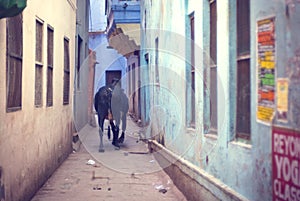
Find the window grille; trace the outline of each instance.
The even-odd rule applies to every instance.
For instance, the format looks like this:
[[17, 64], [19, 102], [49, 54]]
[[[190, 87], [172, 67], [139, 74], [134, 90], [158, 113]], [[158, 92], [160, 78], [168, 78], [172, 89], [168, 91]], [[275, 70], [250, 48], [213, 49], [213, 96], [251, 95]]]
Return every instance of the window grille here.
[[236, 133], [238, 138], [250, 139], [250, 133], [251, 123], [250, 119], [251, 115], [250, 100], [251, 96], [250, 79], [250, 0], [237, 0], [237, 46], [237, 95], [236, 102], [237, 100], [236, 111]]
[[35, 55], [36, 59], [35, 68], [35, 106], [40, 107], [42, 106], [42, 97], [43, 87], [42, 89], [43, 81], [43, 65], [42, 61], [43, 47], [43, 23], [38, 20], [36, 20], [36, 48]]
[[207, 128], [205, 130], [211, 134], [217, 134], [218, 113], [217, 108], [217, 97], [217, 44], [217, 1], [213, 0], [215, 1], [210, 1], [210, 29], [209, 56], [210, 54], [209, 70], [208, 79], [207, 84], [205, 84], [205, 87], [209, 87], [207, 92], [205, 92], [205, 95], [208, 96], [209, 102], [208, 106], [209, 110], [207, 111], [209, 114], [209, 121], [208, 119], [209, 125], [204, 126]]
[[7, 112], [11, 112], [13, 111], [20, 110], [22, 106], [22, 74], [23, 40], [22, 16], [22, 14], [20, 14], [14, 17], [7, 18], [7, 64], [6, 73], [7, 95]]
[[193, 14], [190, 18], [190, 22], [191, 40], [191, 77], [191, 97], [191, 101], [190, 105], [191, 109], [191, 113], [190, 126], [194, 128], [195, 128], [195, 43], [194, 22], [194, 18]]
[[69, 40], [66, 38], [64, 38], [64, 70], [63, 87], [63, 103], [64, 105], [69, 104], [69, 100], [70, 86], [70, 62], [69, 45]]
[[53, 28], [52, 30], [49, 26], [47, 29], [47, 91], [46, 104], [48, 107], [53, 106], [53, 47], [53, 34], [54, 36]]

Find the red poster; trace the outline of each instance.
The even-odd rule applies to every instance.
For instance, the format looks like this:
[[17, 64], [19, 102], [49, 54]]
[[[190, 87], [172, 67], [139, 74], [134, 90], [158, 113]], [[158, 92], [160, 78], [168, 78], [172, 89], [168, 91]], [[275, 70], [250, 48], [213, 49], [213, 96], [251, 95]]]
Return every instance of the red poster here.
[[273, 179], [272, 183], [273, 187], [273, 201], [300, 201], [300, 146], [300, 132], [288, 129], [276, 127], [272, 127], [272, 173]]

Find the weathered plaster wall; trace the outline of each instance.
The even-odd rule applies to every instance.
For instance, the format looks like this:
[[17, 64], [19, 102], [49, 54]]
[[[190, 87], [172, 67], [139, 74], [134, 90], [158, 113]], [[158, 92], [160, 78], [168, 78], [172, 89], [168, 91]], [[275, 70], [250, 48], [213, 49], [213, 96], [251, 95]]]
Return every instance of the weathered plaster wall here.
[[172, 178], [175, 184], [185, 195], [187, 199], [192, 201], [205, 200], [210, 200], [234, 201], [232, 200], [241, 201], [247, 201], [247, 199], [222, 182], [218, 179], [212, 176], [204, 170], [193, 164], [189, 161], [177, 155], [170, 151], [154, 140], [151, 140], [147, 143], [150, 149], [159, 163], [164, 169]]
[[[6, 70], [6, 19], [0, 19], [1, 32], [0, 43], [2, 51], [0, 52], [1, 64], [0, 94], [3, 94], [0, 103], [0, 117], [1, 122], [0, 127], [0, 158], [2, 171], [1, 178], [4, 185], [5, 196], [5, 200], [28, 200], [53, 172], [63, 160], [67, 157], [71, 150], [72, 130], [72, 91], [70, 90], [70, 104], [63, 105], [63, 42], [64, 37], [69, 38], [70, 60], [70, 68], [73, 69], [75, 57], [75, 51], [76, 11], [76, 2], [72, 1], [41, 1], [33, 0], [27, 2], [27, 6], [23, 13], [23, 54], [22, 95], [22, 110], [10, 113], [6, 113]], [[43, 106], [38, 108], [34, 106], [35, 33], [35, 22], [37, 18], [41, 19], [44, 23], [43, 69]], [[53, 107], [46, 107], [45, 103], [46, 97], [46, 42], [47, 24], [54, 28], [54, 44], [53, 103]], [[73, 80], [73, 70], [71, 70], [70, 76], [70, 80]], [[70, 81], [70, 89], [73, 88], [73, 82]], [[55, 9], [55, 15], [52, 14]]]
[[[75, 80], [74, 81], [75, 85], [74, 92], [74, 105], [73, 109], [74, 119], [74, 123], [76, 131], [78, 131], [86, 125], [89, 121], [89, 116], [92, 114], [89, 114], [90, 109], [89, 98], [90, 94], [88, 94], [89, 91], [88, 86], [90, 78], [90, 70], [89, 61], [88, 48], [88, 41], [89, 37], [88, 33], [89, 9], [89, 1], [83, 1], [77, 0], [77, 4], [76, 31], [76, 55], [75, 60], [76, 66], [74, 69]], [[79, 40], [82, 40], [80, 46], [79, 45]]]
[[129, 112], [135, 115], [137, 119], [140, 119], [139, 112], [140, 108], [139, 104], [140, 88], [141, 83], [140, 76], [140, 65], [139, 58], [137, 55], [131, 54], [127, 59], [127, 66], [126, 71], [127, 85], [128, 87], [126, 92], [129, 99]]
[[[150, 115], [151, 135], [155, 135], [162, 130], [165, 135], [165, 146], [173, 152], [185, 158], [190, 162], [204, 170], [250, 200], [272, 200], [272, 174], [271, 141], [272, 126], [258, 123], [256, 118], [257, 98], [257, 56], [256, 26], [257, 20], [275, 16], [276, 51], [276, 78], [283, 77], [289, 79], [289, 102], [288, 121], [285, 125], [276, 119], [271, 123], [299, 130], [299, 82], [299, 49], [300, 39], [299, 34], [300, 8], [299, 1], [250, 1], [251, 39], [251, 65], [250, 69], [251, 87], [251, 140], [247, 142], [241, 142], [235, 139], [236, 115], [236, 58], [236, 0], [217, 1], [217, 21], [218, 31], [217, 38], [218, 90], [218, 135], [204, 135], [203, 129], [204, 119], [206, 109], [203, 94], [203, 72], [208, 65], [205, 57], [209, 51], [209, 1], [179, 1], [175, 3], [167, 1], [148, 1], [142, 3], [142, 28], [143, 26], [141, 60], [145, 67], [141, 73], [146, 83], [150, 85], [143, 96], [147, 101], [144, 120]], [[185, 62], [190, 63], [189, 58], [190, 54], [189, 47], [189, 15], [193, 15], [195, 20], [196, 88], [196, 128], [192, 129], [186, 127], [185, 119], [189, 112], [185, 107], [186, 87]], [[159, 93], [153, 86], [155, 82], [155, 40], [158, 36], [159, 40], [159, 48], [158, 58], [160, 81], [161, 87]], [[151, 124], [151, 115], [154, 105], [159, 105], [158, 116], [163, 123], [157, 121]], [[143, 58], [146, 53], [149, 53], [149, 65]], [[182, 38], [174, 37], [174, 32], [180, 34]], [[176, 101], [172, 102], [172, 96], [176, 96]], [[175, 110], [175, 122], [172, 115]], [[164, 86], [168, 91], [161, 90]]]
[[96, 32], [103, 31], [106, 29], [107, 25], [107, 17], [105, 13], [105, 0], [90, 0], [91, 9], [90, 14], [89, 27], [89, 31], [92, 32]]
[[[185, 52], [185, 30], [182, 28], [184, 24], [184, 8], [182, 11], [181, 5], [175, 4], [171, 1], [145, 1], [143, 4], [145, 9], [140, 12], [143, 13], [141, 20], [146, 36], [141, 38], [143, 44], [141, 50], [141, 62], [142, 97], [145, 105], [143, 113], [143, 117], [146, 121], [149, 120], [154, 127], [156, 127], [159, 122], [152, 121], [158, 116], [163, 115], [165, 120], [159, 128], [151, 128], [154, 129], [164, 130], [168, 129], [172, 135], [166, 137], [173, 139], [171, 140], [177, 139], [178, 130], [184, 121], [184, 107], [181, 106], [185, 103], [184, 93], [183, 89], [185, 85], [185, 60], [184, 56]], [[172, 127], [167, 128], [165, 125], [167, 121]], [[145, 60], [145, 54], [147, 54], [148, 64]], [[159, 63], [156, 68], [155, 63]], [[168, 23], [170, 20], [173, 24]], [[173, 79], [165, 79], [169, 77]]]

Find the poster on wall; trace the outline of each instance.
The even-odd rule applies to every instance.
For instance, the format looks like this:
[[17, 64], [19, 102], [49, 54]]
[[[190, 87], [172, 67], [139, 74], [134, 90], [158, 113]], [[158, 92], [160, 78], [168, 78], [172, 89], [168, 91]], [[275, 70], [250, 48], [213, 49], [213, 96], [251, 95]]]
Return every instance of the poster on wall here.
[[277, 81], [276, 96], [277, 94], [277, 120], [281, 122], [285, 122], [285, 124], [288, 120], [287, 121], [288, 105], [288, 94], [289, 82], [287, 78], [278, 78]]
[[300, 137], [300, 132], [290, 129], [277, 127], [273, 127], [272, 130], [272, 181], [273, 201], [287, 201], [300, 200]]
[[257, 22], [257, 61], [258, 81], [257, 94], [258, 92], [257, 113], [257, 120], [266, 124], [270, 124], [274, 116], [275, 110], [275, 65], [276, 67], [275, 58], [275, 29], [274, 18], [270, 18], [262, 20]]

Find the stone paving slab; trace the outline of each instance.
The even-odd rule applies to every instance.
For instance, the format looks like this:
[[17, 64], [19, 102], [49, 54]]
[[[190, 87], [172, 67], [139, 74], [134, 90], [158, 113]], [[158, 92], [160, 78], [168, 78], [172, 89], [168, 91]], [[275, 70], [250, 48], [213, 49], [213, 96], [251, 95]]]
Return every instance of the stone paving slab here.
[[[115, 150], [105, 133], [104, 140], [105, 153], [98, 152], [99, 142], [98, 128], [95, 128], [88, 125], [80, 131], [79, 135], [82, 143], [79, 149], [70, 155], [32, 199], [32, 201], [56, 201], [60, 200], [69, 201], [87, 201], [99, 200], [108, 201], [112, 200], [125, 201], [138, 201], [142, 200], [149, 201], [156, 200], [185, 201], [186, 199], [173, 183], [169, 176], [161, 169], [151, 153], [148, 153], [148, 149], [145, 143], [139, 140], [138, 134], [141, 129], [128, 116], [128, 129], [125, 141], [120, 150]], [[94, 161], [96, 164], [87, 164]]]

